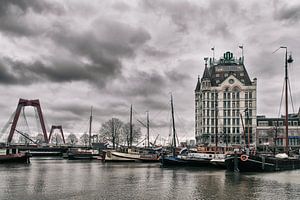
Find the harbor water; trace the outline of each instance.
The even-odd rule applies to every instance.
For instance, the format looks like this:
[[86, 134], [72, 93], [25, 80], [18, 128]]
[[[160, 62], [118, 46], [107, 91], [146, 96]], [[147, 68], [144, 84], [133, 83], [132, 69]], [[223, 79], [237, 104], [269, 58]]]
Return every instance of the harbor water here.
[[43, 199], [49, 200], [72, 199], [76, 200], [87, 199], [153, 199], [158, 200], [173, 199], [232, 199], [252, 199], [300, 199], [300, 170], [272, 173], [251, 173], [243, 174], [208, 168], [161, 168], [159, 163], [154, 164], [134, 163], [103, 163], [99, 161], [72, 161], [60, 159], [46, 158], [33, 158], [30, 165], [21, 164], [15, 165], [0, 165], [0, 200], [16, 200], [20, 199], [24, 200]]

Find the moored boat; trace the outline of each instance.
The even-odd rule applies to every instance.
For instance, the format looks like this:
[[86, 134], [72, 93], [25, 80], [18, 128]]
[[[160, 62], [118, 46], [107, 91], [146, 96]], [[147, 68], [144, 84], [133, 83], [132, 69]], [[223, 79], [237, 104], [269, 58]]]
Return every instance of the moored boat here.
[[131, 152], [130, 148], [129, 150], [128, 148], [128, 152], [121, 152], [113, 150], [105, 150], [104, 153], [104, 157], [103, 161], [108, 162], [134, 162], [138, 160], [140, 158], [140, 154], [137, 152]]
[[0, 164], [13, 163], [30, 163], [30, 157], [31, 157], [30, 153], [26, 151], [24, 152], [18, 152], [20, 151], [16, 148], [12, 148], [6, 147], [0, 149]]
[[70, 160], [86, 160], [97, 159], [97, 156], [99, 156], [99, 153], [98, 153], [93, 150], [77, 149], [69, 149], [65, 156], [63, 156]]
[[286, 155], [285, 157], [280, 157], [272, 155], [261, 155], [257, 154], [255, 155], [239, 154], [235, 154], [230, 156], [231, 157], [226, 158], [225, 162], [227, 169], [231, 171], [246, 172], [267, 172], [280, 171], [289, 170], [300, 169], [300, 161], [299, 156], [290, 157]]
[[222, 166], [223, 164], [222, 162], [225, 157], [225, 154], [221, 153], [217, 153], [199, 152], [188, 152], [187, 149], [183, 149], [180, 153], [180, 154], [174, 157], [175, 156], [162, 157], [162, 162], [163, 166], [185, 166], [202, 167], [213, 166], [213, 164], [216, 166]]
[[258, 154], [254, 151], [250, 152], [250, 149], [246, 147], [245, 150], [246, 153], [236, 151], [225, 159], [225, 164], [228, 170], [232, 171], [245, 172], [265, 172], [282, 171], [289, 170], [300, 169], [300, 162], [299, 155], [293, 155], [289, 150], [289, 137], [288, 135], [289, 131], [289, 126], [288, 128], [289, 123], [288, 104], [288, 63], [294, 62], [291, 56], [287, 57], [287, 47], [279, 47], [285, 49], [285, 109], [285, 152], [276, 155], [262, 154]]
[[161, 157], [162, 147], [158, 148], [148, 148], [140, 150], [139, 155], [140, 153], [140, 157], [135, 161], [140, 162], [159, 162]]

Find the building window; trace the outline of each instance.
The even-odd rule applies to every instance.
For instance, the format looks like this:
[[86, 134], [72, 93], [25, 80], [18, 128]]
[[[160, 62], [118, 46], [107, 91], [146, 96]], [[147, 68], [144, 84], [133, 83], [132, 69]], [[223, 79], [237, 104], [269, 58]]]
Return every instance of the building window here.
[[280, 121], [279, 124], [281, 126], [283, 126], [283, 121]]
[[236, 136], [236, 143], [239, 144], [240, 142], [240, 136]]
[[252, 110], [250, 108], [248, 111], [249, 117], [252, 117]]
[[297, 121], [293, 121], [293, 126], [298, 126], [298, 122]]

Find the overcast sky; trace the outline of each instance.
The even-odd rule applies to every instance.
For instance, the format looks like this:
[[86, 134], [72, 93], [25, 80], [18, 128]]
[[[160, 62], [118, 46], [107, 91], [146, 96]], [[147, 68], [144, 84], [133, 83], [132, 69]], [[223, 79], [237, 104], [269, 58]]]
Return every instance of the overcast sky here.
[[165, 136], [169, 135], [170, 92], [173, 92], [178, 134], [181, 138], [194, 138], [194, 92], [198, 75], [202, 76], [204, 68], [204, 57], [212, 56], [211, 47], [215, 47], [216, 58], [221, 57], [225, 51], [232, 51], [236, 57], [241, 55], [239, 44], [244, 46], [245, 65], [251, 79], [256, 77], [258, 81], [257, 91], [258, 113], [270, 116], [277, 116], [280, 102], [284, 71], [284, 51], [272, 52], [284, 44], [293, 55], [294, 62], [289, 70], [295, 109], [298, 110], [300, 98], [299, 78], [300, 36], [300, 5], [299, 1], [267, 0], [240, 1], [236, 0], [193, 0], [187, 1], [165, 0], [125, 1], [44, 0], [0, 0], [0, 124], [1, 128], [8, 122], [17, 105], [19, 98], [30, 99], [39, 99], [48, 128], [52, 125], [62, 125], [66, 134], [71, 132], [79, 134], [87, 131], [90, 107], [94, 108], [93, 132], [99, 131], [102, 123], [115, 116], [128, 123], [130, 104], [134, 106], [134, 119], [144, 120], [149, 109], [153, 138], [158, 134]]

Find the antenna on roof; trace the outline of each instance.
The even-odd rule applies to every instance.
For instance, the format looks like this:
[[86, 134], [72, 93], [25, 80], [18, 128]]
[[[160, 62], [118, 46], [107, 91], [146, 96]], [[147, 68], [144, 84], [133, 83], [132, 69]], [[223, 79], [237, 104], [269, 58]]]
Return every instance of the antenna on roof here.
[[207, 66], [208, 57], [206, 57], [204, 58], [205, 62], [205, 66]]
[[215, 48], [214, 45], [211, 49], [213, 53], [213, 61], [214, 63], [215, 52]]
[[242, 55], [241, 54], [242, 62], [243, 64], [244, 60], [244, 56], [243, 45], [240, 45], [239, 48], [241, 49], [241, 53]]

